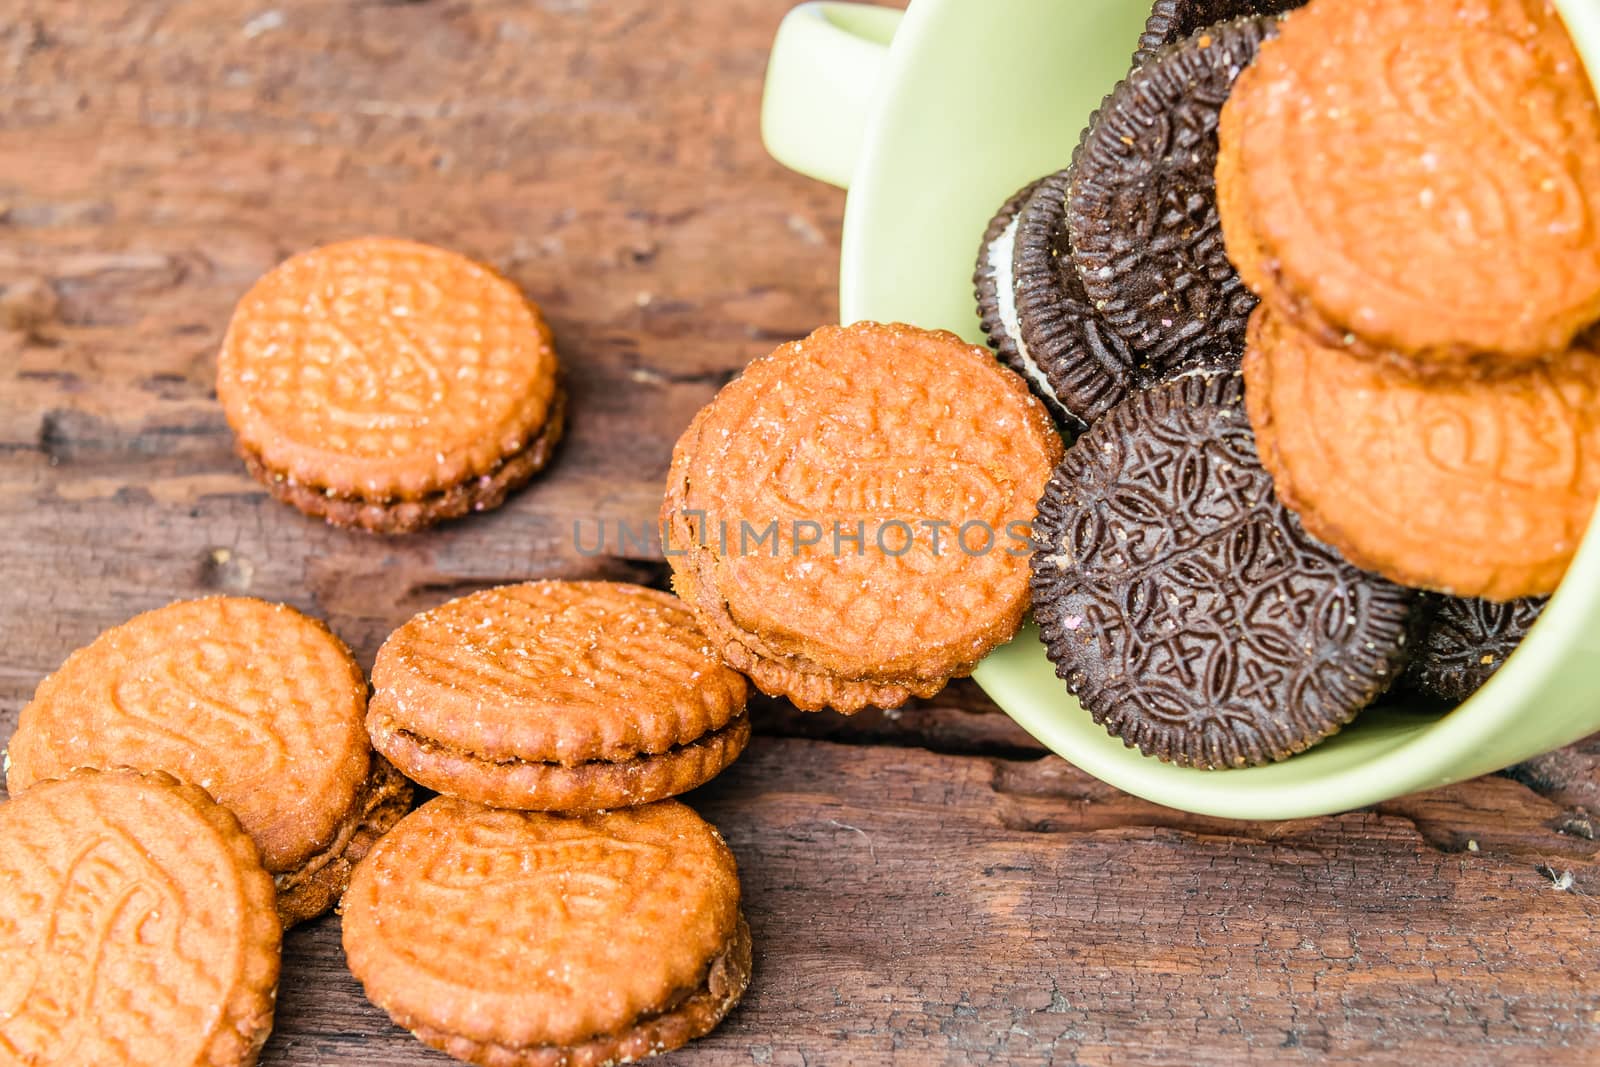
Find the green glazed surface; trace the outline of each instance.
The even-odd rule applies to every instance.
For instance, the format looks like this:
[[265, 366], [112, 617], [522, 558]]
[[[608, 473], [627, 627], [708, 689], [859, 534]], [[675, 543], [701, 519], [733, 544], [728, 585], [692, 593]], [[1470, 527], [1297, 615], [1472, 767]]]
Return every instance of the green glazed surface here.
[[[1064, 165], [1087, 118], [1126, 68], [1150, 0], [915, 0], [896, 30], [891, 12], [849, 4], [810, 4], [794, 11], [778, 36], [764, 102], [763, 135], [774, 156], [802, 172], [849, 187], [841, 266], [841, 319], [897, 320], [954, 331], [982, 343], [969, 282], [979, 238], [996, 206], [1021, 184]], [[981, 664], [974, 677], [996, 702], [1041, 742], [1084, 770], [1129, 792], [1175, 808], [1234, 818], [1282, 819], [1340, 811], [1490, 772], [1600, 730], [1600, 523], [1595, 523], [1557, 596], [1521, 648], [1476, 696], [1443, 716], [1399, 708], [1370, 711], [1329, 741], [1276, 765], [1209, 773], [1171, 766], [1127, 748], [1092, 721], [1057, 679], [1032, 626]], [[1600, 71], [1600, 0], [1556, 0], [1592, 71]]]

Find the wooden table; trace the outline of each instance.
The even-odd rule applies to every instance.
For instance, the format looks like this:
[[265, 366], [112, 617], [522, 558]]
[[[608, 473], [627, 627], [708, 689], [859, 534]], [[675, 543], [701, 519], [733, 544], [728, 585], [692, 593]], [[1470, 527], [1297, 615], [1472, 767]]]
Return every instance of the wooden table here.
[[[756, 112], [766, 48], [788, 0], [433, 0], [9, 0], [0, 27], [0, 736], [43, 674], [105, 627], [174, 598], [226, 591], [285, 600], [325, 618], [369, 660], [383, 636], [414, 611], [482, 586], [543, 575], [665, 581], [662, 560], [624, 545], [592, 558], [575, 550], [574, 523], [645, 523], [656, 512], [671, 444], [697, 408], [748, 359], [833, 317], [842, 195], [782, 171], [760, 149]], [[724, 830], [740, 859], [758, 957], [752, 991], [724, 1027], [674, 1061], [705, 1064], [1028, 1063], [1234, 1064], [1239, 1063], [1574, 1064], [1600, 1062], [1600, 872], [1590, 811], [1600, 811], [1600, 746], [1592, 742], [1500, 776], [1336, 818], [1277, 824], [1231, 824], [1166, 810], [1119, 794], [1043, 752], [967, 682], [918, 707], [848, 720], [762, 704], [756, 741], [741, 763], [689, 799]], [[272, 501], [243, 473], [213, 394], [213, 357], [233, 303], [252, 280], [292, 251], [369, 231], [402, 234], [451, 246], [499, 265], [550, 312], [570, 379], [573, 427], [552, 472], [502, 511], [409, 539], [381, 540], [323, 527]], [[370, 1005], [344, 967], [335, 918], [291, 934], [269, 1064], [442, 1064]]]

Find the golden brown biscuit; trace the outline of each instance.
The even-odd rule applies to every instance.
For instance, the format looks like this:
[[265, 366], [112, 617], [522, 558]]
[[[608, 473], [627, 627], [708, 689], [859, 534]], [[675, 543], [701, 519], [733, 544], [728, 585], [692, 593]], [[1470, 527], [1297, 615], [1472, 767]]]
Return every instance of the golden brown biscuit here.
[[[748, 676], [764, 694], [784, 696], [802, 710], [834, 709], [849, 714], [866, 707], [896, 708], [913, 697], [929, 698], [938, 693], [946, 683], [941, 680], [908, 684], [890, 684], [848, 680], [791, 665], [791, 660], [765, 657], [744, 643], [751, 638], [735, 627], [714, 596], [703, 597], [694, 567], [674, 568], [673, 585], [684, 602], [703, 608], [696, 616], [722, 660]], [[681, 542], [693, 540], [695, 529], [685, 521], [670, 527], [670, 536]]]
[[869, 704], [893, 706], [913, 695], [931, 695], [1014, 635], [1027, 608], [1027, 524], [1062, 447], [1045, 410], [1019, 376], [952, 334], [896, 324], [859, 323], [848, 327], [825, 327], [754, 362], [700, 413], [676, 445], [663, 510], [675, 585], [725, 658], [768, 692], [787, 696], [801, 707], [855, 711]]
[[1224, 105], [1219, 117], [1218, 132], [1219, 146], [1216, 167], [1216, 202], [1227, 256], [1247, 288], [1263, 299], [1281, 305], [1285, 299], [1281, 293], [1269, 292], [1271, 279], [1263, 259], [1263, 254], [1244, 200], [1244, 184], [1238, 176], [1241, 136], [1240, 132], [1241, 110]]
[[1365, 358], [1388, 358], [1422, 374], [1503, 374], [1566, 350], [1577, 332], [1600, 316], [1600, 110], [1580, 60], [1549, 0], [1319, 0], [1290, 16], [1235, 85], [1220, 126], [1219, 195], [1226, 239], [1242, 276], [1302, 329]]
[[9, 1064], [115, 1064], [121, 1067], [233, 1067], [254, 1064], [272, 1026], [281, 937], [271, 879], [260, 864], [256, 848], [232, 815], [199, 790], [158, 773], [82, 771], [64, 780], [46, 782], [0, 807], [0, 1061]]
[[749, 738], [745, 680], [718, 659], [686, 606], [669, 594], [623, 583], [544, 581], [485, 590], [419, 614], [390, 636], [378, 653], [368, 724], [375, 746], [411, 778], [436, 791], [495, 806], [534, 810], [594, 810], [649, 802], [690, 790], [713, 777], [740, 754]]
[[358, 802], [340, 824], [331, 842], [296, 869], [276, 877], [278, 913], [285, 929], [323, 914], [336, 906], [348, 885], [354, 867], [384, 834], [412, 809], [414, 785], [381, 756], [375, 754], [371, 757], [369, 775], [358, 794]]
[[639, 1059], [676, 1048], [714, 1028], [743, 995], [752, 965], [749, 933], [741, 914], [736, 861], [716, 830], [676, 800], [582, 816], [496, 810], [441, 796], [404, 819], [358, 867], [343, 905], [343, 939], [349, 965], [373, 1002], [426, 1043], [462, 1060], [492, 1067], [590, 1067]]
[[281, 499], [336, 524], [396, 534], [495, 506], [546, 464], [563, 429], [564, 407], [550, 331], [537, 307], [494, 270], [454, 253], [407, 240], [365, 238], [333, 244], [292, 257], [261, 279], [240, 302], [228, 331], [218, 363], [218, 394], [250, 471]]
[[1505, 600], [1551, 593], [1559, 582], [1592, 517], [1600, 491], [1600, 356], [1580, 349], [1509, 379], [1419, 382], [1394, 369], [1330, 348], [1286, 325], [1264, 304], [1253, 316], [1244, 367], [1248, 408], [1264, 466], [1273, 476], [1276, 492], [1312, 535], [1339, 550], [1350, 562], [1402, 584], [1461, 596]]
[[410, 787], [372, 754], [365, 732], [366, 681], [347, 647], [321, 623], [284, 606], [249, 598], [215, 597], [177, 603], [141, 615], [102, 634], [40, 684], [8, 746], [7, 786], [16, 793], [80, 767], [156, 769], [201, 786], [239, 818], [277, 881], [286, 925], [315, 916], [334, 904], [350, 865], [373, 836], [382, 832], [409, 807]]

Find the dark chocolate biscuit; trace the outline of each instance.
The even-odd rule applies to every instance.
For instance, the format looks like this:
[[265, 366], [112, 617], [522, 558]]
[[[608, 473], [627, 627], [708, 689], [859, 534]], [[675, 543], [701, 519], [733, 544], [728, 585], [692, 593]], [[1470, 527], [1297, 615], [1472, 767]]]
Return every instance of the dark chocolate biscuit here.
[[1246, 289], [1226, 254], [1215, 199], [1218, 119], [1234, 78], [1251, 62], [1263, 40], [1276, 35], [1276, 18], [1255, 17], [1212, 25], [1176, 44], [1130, 74], [1110, 95], [1095, 117], [1076, 156], [1067, 210], [1073, 257], [1087, 293], [1102, 316], [1152, 367], [1167, 369], [1190, 366], [1238, 367], [1248, 316], [1257, 299]]
[[1066, 222], [1066, 204], [1071, 170], [1063, 170], [1042, 180], [1019, 213], [1013, 264], [1016, 308], [1023, 358], [1034, 368], [1026, 373], [1044, 376], [1059, 407], [1069, 413], [1080, 427], [1092, 424], [1136, 387], [1147, 383], [1152, 367], [1142, 365], [1121, 337], [1104, 323], [1087, 295], [1075, 267]]
[[1414, 592], [1360, 571], [1308, 537], [1274, 495], [1270, 479], [1258, 461], [1238, 375], [1197, 371], [1134, 394], [1077, 440], [1047, 486], [1034, 527], [1032, 583], [1035, 616], [1057, 673], [1095, 719], [1131, 747], [1169, 761], [1204, 768], [1240, 767], [1284, 758], [1333, 733], [1387, 689], [1403, 667]]
[[1024, 377], [1032, 391], [1046, 404], [1054, 418], [1071, 429], [1079, 429], [1081, 424], [1056, 396], [1049, 380], [1034, 363], [1021, 338], [1014, 263], [1022, 209], [1045, 178], [1028, 184], [1008, 198], [990, 221], [980, 244], [973, 280], [981, 326], [990, 345], [1006, 365]]
[[1425, 594], [1435, 608], [1431, 622], [1414, 650], [1404, 681], [1409, 688], [1456, 701], [1465, 700], [1476, 692], [1515, 650], [1537, 620], [1549, 598], [1540, 596], [1503, 602]]
[[1162, 49], [1191, 35], [1201, 28], [1220, 22], [1241, 17], [1280, 14], [1303, 5], [1307, 0], [1155, 0], [1133, 59], [1134, 66], [1148, 62]]

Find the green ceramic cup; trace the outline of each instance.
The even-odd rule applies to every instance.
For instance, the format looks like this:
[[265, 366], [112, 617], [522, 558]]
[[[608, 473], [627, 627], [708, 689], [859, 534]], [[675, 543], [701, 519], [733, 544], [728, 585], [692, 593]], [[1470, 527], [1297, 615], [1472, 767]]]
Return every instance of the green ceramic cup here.
[[[1088, 116], [1125, 70], [1150, 0], [914, 0], [907, 12], [853, 3], [806, 3], [790, 13], [778, 33], [768, 70], [762, 132], [771, 155], [797, 171], [848, 188], [841, 265], [841, 320], [897, 320], [947, 329], [981, 342], [969, 280], [979, 238], [997, 204], [1023, 183], [1062, 165]], [[1399, 709], [1369, 712], [1332, 739], [1278, 765], [1207, 773], [1171, 766], [1127, 748], [1095, 724], [1057, 680], [1032, 627], [980, 665], [974, 676], [995, 701], [1042, 743], [1090, 773], [1124, 790], [1176, 808], [1230, 818], [1281, 819], [1337, 812], [1494, 771], [1600, 730], [1600, 527], [1595, 523], [1559, 592], [1528, 639], [1478, 695], [1443, 716]], [[1600, 72], [1600, 0], [1556, 0], [1592, 72]]]

